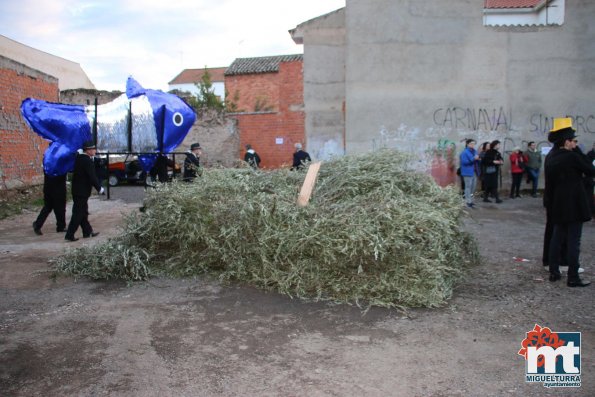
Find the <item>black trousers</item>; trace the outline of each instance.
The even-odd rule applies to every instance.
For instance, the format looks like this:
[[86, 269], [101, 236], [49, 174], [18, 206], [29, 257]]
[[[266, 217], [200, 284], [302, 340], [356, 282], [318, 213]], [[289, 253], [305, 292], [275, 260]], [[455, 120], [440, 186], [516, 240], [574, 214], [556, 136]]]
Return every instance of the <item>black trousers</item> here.
[[[549, 214], [549, 210], [546, 209], [546, 222], [544, 234], [543, 251], [542, 258], [542, 262], [544, 266], [549, 266], [550, 261], [549, 258], [550, 247], [553, 233], [554, 225]], [[560, 250], [558, 252], [559, 256], [557, 260], [560, 266], [567, 266], [567, 245], [566, 241], [562, 241], [562, 245]]]
[[59, 196], [44, 196], [44, 204], [34, 224], [36, 229], [41, 229], [49, 214], [53, 211], [56, 219], [56, 229], [58, 232], [63, 231], [66, 227], [66, 221], [65, 217], [66, 207], [66, 198]]
[[520, 186], [522, 181], [523, 173], [512, 173], [512, 183], [510, 195], [511, 198], [520, 195]]
[[66, 233], [66, 238], [73, 238], [80, 225], [84, 236], [90, 236], [93, 230], [88, 220], [88, 197], [73, 196], [73, 206], [71, 219]]
[[561, 261], [565, 260], [561, 258], [562, 244], [566, 242], [567, 253], [565, 258], [568, 265], [568, 280], [573, 281], [578, 279], [579, 260], [580, 250], [580, 242], [582, 234], [583, 222], [572, 222], [570, 223], [560, 223], [554, 224], [552, 236], [549, 251], [549, 268], [550, 274], [560, 275], [559, 267]]

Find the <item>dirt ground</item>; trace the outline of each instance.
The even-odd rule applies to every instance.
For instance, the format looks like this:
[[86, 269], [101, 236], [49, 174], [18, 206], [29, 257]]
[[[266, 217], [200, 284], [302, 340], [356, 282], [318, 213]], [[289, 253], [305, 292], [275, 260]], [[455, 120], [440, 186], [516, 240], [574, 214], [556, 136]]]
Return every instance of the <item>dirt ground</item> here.
[[[482, 264], [473, 269], [447, 306], [437, 309], [413, 309], [406, 313], [374, 307], [364, 314], [357, 307], [300, 301], [239, 285], [228, 286], [204, 279], [155, 279], [130, 285], [118, 281], [98, 282], [66, 278], [50, 279], [47, 260], [72, 247], [96, 243], [117, 234], [122, 212], [138, 210], [138, 200], [90, 200], [90, 221], [101, 236], [66, 244], [50, 216], [41, 236], [34, 235], [31, 224], [37, 213], [29, 212], [0, 222], [0, 396], [111, 396], [580, 396], [595, 396], [595, 284], [585, 288], [567, 288], [564, 282], [550, 283], [540, 261], [544, 218], [540, 199], [526, 198], [505, 201], [502, 205], [478, 203], [478, 209], [470, 210], [465, 226], [477, 236], [483, 258]], [[525, 360], [517, 354], [524, 336], [536, 323], [553, 331], [582, 332], [582, 387], [578, 389], [546, 389], [540, 384], [525, 384]], [[595, 221], [584, 226], [581, 260], [585, 279], [595, 278]], [[529, 259], [529, 263], [513, 261], [514, 256]]]

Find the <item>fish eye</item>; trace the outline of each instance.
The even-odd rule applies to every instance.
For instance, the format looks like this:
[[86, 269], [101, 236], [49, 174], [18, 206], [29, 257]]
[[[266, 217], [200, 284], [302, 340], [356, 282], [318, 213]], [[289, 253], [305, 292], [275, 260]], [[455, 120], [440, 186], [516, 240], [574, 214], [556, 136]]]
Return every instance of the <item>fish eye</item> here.
[[172, 120], [175, 126], [181, 126], [184, 120], [182, 115], [178, 112], [174, 113]]

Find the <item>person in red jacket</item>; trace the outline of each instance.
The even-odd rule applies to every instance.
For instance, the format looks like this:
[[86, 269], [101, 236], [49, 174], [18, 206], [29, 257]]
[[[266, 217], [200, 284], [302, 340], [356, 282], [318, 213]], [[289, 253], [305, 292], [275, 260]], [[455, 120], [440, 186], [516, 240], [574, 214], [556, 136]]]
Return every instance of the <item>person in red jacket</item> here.
[[526, 163], [526, 159], [519, 147], [515, 147], [512, 154], [510, 156], [512, 179], [512, 184], [510, 194], [511, 199], [521, 197], [520, 192], [520, 187]]

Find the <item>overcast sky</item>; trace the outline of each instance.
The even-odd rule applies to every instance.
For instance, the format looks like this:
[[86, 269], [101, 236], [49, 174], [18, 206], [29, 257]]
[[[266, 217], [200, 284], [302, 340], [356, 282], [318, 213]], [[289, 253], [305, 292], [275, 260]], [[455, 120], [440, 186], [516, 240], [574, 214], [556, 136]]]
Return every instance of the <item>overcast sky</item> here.
[[127, 76], [131, 75], [147, 88], [167, 90], [167, 85], [183, 68], [226, 67], [236, 58], [303, 53], [303, 46], [293, 43], [288, 31], [301, 23], [345, 6], [345, 0], [144, 0], [0, 0], [0, 34], [27, 45], [81, 64], [86, 73], [98, 89], [124, 91]]

